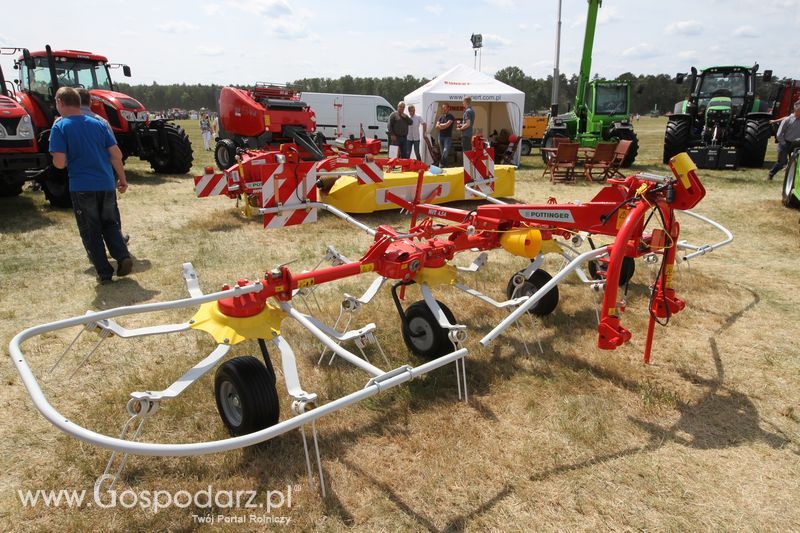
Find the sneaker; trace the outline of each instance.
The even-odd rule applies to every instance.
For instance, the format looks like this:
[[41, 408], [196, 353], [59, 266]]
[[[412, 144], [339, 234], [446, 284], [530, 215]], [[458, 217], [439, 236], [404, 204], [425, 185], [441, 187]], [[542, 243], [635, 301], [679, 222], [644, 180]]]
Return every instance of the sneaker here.
[[773, 174], [769, 173], [766, 179], [766, 181], [772, 181], [774, 176]]
[[123, 240], [126, 245], [128, 244], [130, 239], [130, 235], [128, 234], [123, 234]]
[[98, 276], [97, 279], [98, 283], [101, 285], [107, 285], [113, 283], [113, 282], [112, 278], [102, 278]]
[[133, 262], [131, 257], [126, 257], [118, 262], [118, 265], [116, 275], [119, 277], [126, 276], [131, 273], [133, 266]]

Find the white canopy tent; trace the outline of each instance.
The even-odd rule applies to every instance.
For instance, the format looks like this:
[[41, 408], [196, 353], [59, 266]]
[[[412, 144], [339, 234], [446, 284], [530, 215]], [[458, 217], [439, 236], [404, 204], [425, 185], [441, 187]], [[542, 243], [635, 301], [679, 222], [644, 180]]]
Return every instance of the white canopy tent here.
[[[441, 104], [446, 103], [450, 105], [450, 112], [459, 120], [463, 114], [463, 96], [470, 96], [475, 114], [475, 123], [473, 135], [481, 135], [486, 139], [494, 131], [505, 129], [511, 134], [521, 136], [523, 127], [524, 93], [472, 68], [462, 65], [457, 65], [409, 94], [405, 97], [406, 109], [410, 105], [414, 105], [417, 112], [428, 126], [428, 133], [438, 139], [438, 134], [434, 127], [436, 120], [441, 113]], [[421, 156], [426, 163], [433, 163], [425, 143], [421, 143]], [[520, 151], [519, 145], [514, 157], [514, 164], [519, 165]], [[454, 127], [454, 138], [458, 138], [459, 134]]]

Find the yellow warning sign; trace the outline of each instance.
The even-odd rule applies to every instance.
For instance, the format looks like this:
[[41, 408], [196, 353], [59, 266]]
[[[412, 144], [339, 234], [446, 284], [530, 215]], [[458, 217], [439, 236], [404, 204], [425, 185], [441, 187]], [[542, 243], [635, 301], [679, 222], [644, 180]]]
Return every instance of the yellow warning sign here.
[[315, 284], [315, 280], [312, 278], [305, 278], [307, 279], [302, 279], [298, 280], [298, 288], [302, 288], [312, 286]]
[[375, 267], [374, 263], [369, 263], [365, 264], [361, 264], [360, 268], [360, 272], [363, 273], [367, 272], [371, 272], [373, 271]]
[[618, 210], [617, 214], [616, 229], [620, 229], [631, 210], [630, 208], [624, 207]]

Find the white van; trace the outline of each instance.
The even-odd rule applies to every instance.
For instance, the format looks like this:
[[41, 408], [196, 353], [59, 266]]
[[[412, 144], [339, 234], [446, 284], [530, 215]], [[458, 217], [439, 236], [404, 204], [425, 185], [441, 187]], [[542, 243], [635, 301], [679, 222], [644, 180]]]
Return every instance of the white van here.
[[387, 129], [389, 117], [394, 110], [391, 104], [383, 97], [372, 95], [358, 95], [327, 93], [301, 92], [299, 98], [310, 106], [315, 113], [317, 130], [322, 132], [329, 141], [337, 139], [337, 106], [341, 105], [338, 111], [342, 132], [341, 137], [348, 138], [352, 135], [357, 138], [360, 136], [359, 127], [363, 126], [366, 138], [379, 138], [385, 150], [388, 144]]

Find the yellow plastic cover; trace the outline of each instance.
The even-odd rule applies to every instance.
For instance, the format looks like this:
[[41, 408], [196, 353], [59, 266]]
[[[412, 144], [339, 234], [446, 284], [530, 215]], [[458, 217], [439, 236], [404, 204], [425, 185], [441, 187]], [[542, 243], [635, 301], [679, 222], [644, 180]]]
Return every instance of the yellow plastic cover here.
[[218, 344], [235, 345], [245, 340], [262, 338], [267, 339], [280, 335], [280, 323], [286, 315], [281, 309], [268, 303], [262, 311], [254, 316], [242, 318], [227, 316], [220, 312], [216, 301], [204, 303], [190, 321], [190, 328], [208, 332]]

